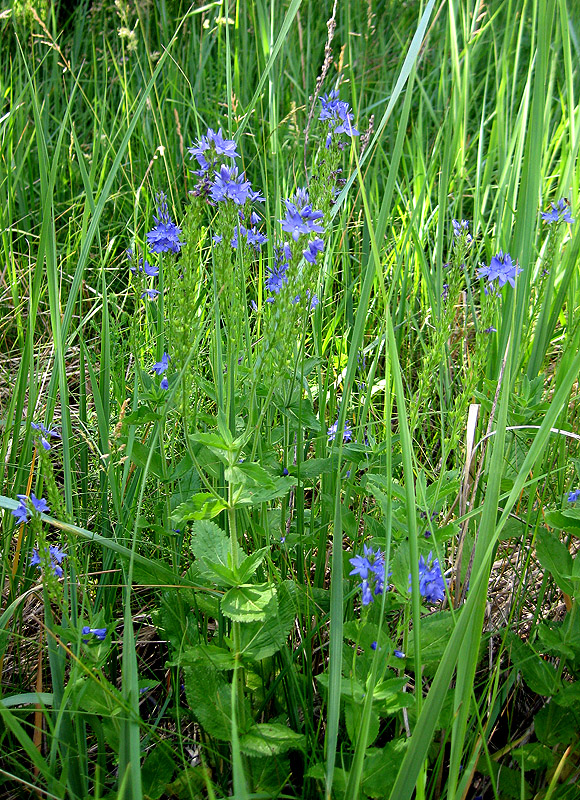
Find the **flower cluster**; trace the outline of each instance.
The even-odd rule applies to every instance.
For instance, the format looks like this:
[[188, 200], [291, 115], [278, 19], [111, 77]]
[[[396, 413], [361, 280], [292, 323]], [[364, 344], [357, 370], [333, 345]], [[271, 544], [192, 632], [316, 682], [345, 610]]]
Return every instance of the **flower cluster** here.
[[515, 289], [515, 279], [522, 271], [517, 262], [513, 261], [509, 253], [504, 254], [501, 249], [491, 260], [489, 265], [482, 264], [477, 271], [477, 277], [482, 278], [487, 278], [488, 286], [492, 292], [496, 289], [494, 282], [497, 280], [499, 288], [503, 287], [507, 281]]
[[[362, 591], [362, 601], [363, 605], [368, 605], [373, 602], [373, 595], [377, 596], [383, 593], [385, 580], [385, 562], [383, 553], [379, 550], [375, 551], [370, 547], [364, 544], [364, 555], [359, 555], [348, 560], [353, 566], [353, 570], [348, 574], [353, 575], [357, 575], [361, 578], [362, 582], [359, 587]], [[371, 588], [371, 583], [374, 583], [374, 593]]]
[[[432, 560], [432, 552], [430, 552], [426, 562], [422, 554], [419, 559], [419, 590], [421, 595], [431, 604], [441, 601], [445, 595], [445, 580], [442, 574], [438, 559]], [[412, 591], [411, 578], [411, 574], [409, 574], [409, 591]]]
[[[328, 442], [334, 442], [336, 437], [338, 424], [338, 419], [327, 430]], [[343, 443], [352, 442], [352, 430], [349, 426], [347, 421], [345, 423], [343, 435]]]
[[[302, 189], [298, 203], [287, 199], [283, 201], [286, 207], [286, 215], [284, 219], [279, 221], [283, 231], [291, 234], [295, 242], [303, 235], [308, 235], [313, 232], [318, 233], [324, 232], [324, 228], [316, 222], [324, 216], [323, 211], [313, 210], [312, 206], [308, 201], [308, 196], [306, 191]], [[302, 199], [306, 199], [307, 203], [302, 203]], [[295, 201], [299, 198], [295, 196]]]
[[467, 244], [472, 243], [472, 237], [469, 231], [469, 222], [466, 220], [461, 220], [461, 222], [453, 218], [452, 223], [454, 236], [457, 238], [464, 237]]
[[188, 149], [191, 158], [196, 158], [200, 166], [200, 170], [197, 174], [202, 175], [206, 173], [217, 165], [219, 156], [224, 156], [233, 159], [240, 158], [236, 148], [237, 146], [234, 140], [224, 140], [221, 126], [217, 133], [209, 127], [206, 135], [202, 135], [200, 139]]
[[[46, 513], [50, 511], [46, 500], [37, 498], [32, 492], [30, 496], [19, 494], [17, 496], [19, 503], [16, 509], [13, 509], [11, 513], [14, 515], [19, 523], [27, 523], [33, 513]], [[32, 513], [30, 508], [32, 505]]]
[[551, 209], [545, 212], [541, 212], [541, 218], [549, 224], [563, 222], [572, 224], [574, 220], [571, 216], [570, 210], [565, 199], [561, 199], [556, 203], [551, 203]]
[[[265, 283], [266, 289], [275, 295], [279, 294], [284, 285], [288, 282], [287, 272], [292, 255], [292, 251], [289, 244], [285, 243], [274, 248], [274, 267], [266, 267], [266, 274]], [[267, 302], [274, 303], [275, 297], [268, 297]]]
[[319, 120], [324, 121], [328, 121], [329, 125], [328, 133], [326, 141], [326, 147], [329, 148], [332, 140], [332, 134], [337, 135], [345, 132], [349, 137], [359, 136], [359, 131], [351, 124], [355, 117], [351, 112], [350, 105], [345, 101], [340, 101], [338, 90], [333, 90], [327, 95], [323, 95], [320, 99], [322, 106], [321, 112], [319, 116]]
[[167, 204], [167, 198], [164, 192], [161, 191], [156, 194], [156, 204], [157, 216], [154, 215], [155, 226], [151, 231], [147, 233], [147, 239], [151, 252], [155, 253], [172, 252], [178, 254], [184, 243], [178, 238], [182, 232], [180, 228], [171, 220]]
[[567, 499], [569, 503], [574, 503], [580, 499], [580, 489], [575, 489], [577, 490], [570, 491], [568, 495]]
[[[49, 546], [48, 551], [48, 557], [47, 561], [50, 560], [50, 565], [53, 572], [56, 577], [61, 578], [63, 575], [63, 570], [61, 566], [63, 560], [68, 555], [56, 546]], [[34, 547], [30, 562], [30, 566], [37, 566], [40, 570], [42, 566], [42, 560], [37, 549]]]
[[40, 431], [40, 440], [43, 448], [47, 451], [51, 449], [51, 445], [48, 438], [53, 438], [62, 439], [61, 435], [54, 429], [49, 429], [45, 427], [42, 423], [39, 424], [31, 423], [31, 428], [36, 431]]

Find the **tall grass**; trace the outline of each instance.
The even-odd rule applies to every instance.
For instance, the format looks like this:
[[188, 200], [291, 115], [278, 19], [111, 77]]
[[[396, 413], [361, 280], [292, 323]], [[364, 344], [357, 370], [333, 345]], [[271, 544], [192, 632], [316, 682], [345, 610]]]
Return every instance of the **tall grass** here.
[[[575, 686], [580, 656], [576, 634], [578, 570], [573, 564], [578, 518], [565, 496], [580, 484], [577, 453], [579, 348], [578, 224], [545, 225], [539, 213], [564, 196], [578, 210], [578, 5], [572, 0], [517, 0], [381, 3], [236, 2], [83, 4], [72, 14], [64, 4], [0, 15], [0, 216], [3, 262], [0, 285], [2, 558], [0, 786], [8, 797], [104, 798], [184, 797], [421, 798], [574, 797], [578, 786]], [[312, 193], [327, 159], [317, 97], [339, 83], [361, 133], [340, 153], [343, 182], [328, 215], [315, 292], [321, 302], [295, 326], [287, 348], [288, 370], [260, 350], [275, 314], [264, 285], [286, 199], [309, 181]], [[212, 234], [221, 217], [195, 217], [193, 164], [186, 149], [210, 127], [235, 140], [248, 178], [262, 193], [266, 246], [252, 262], [241, 247], [231, 255], [233, 296], [244, 298], [231, 312]], [[145, 243], [160, 188], [190, 247], [176, 264], [164, 253], [160, 299], [143, 303], [125, 253]], [[381, 549], [392, 588], [363, 605], [350, 562], [366, 543]], [[477, 270], [501, 249], [519, 261], [522, 272], [497, 295], [485, 294]], [[187, 335], [164, 401], [159, 399], [150, 368], [184, 323]], [[62, 581], [29, 564], [42, 536], [68, 552]], [[431, 551], [447, 577], [443, 604], [425, 601], [419, 561]], [[15, 496], [49, 498], [51, 514], [17, 525]], [[469, 219], [473, 238], [460, 258], [451, 220]], [[62, 436], [45, 452], [30, 423], [42, 423]], [[553, 714], [570, 697], [558, 736]], [[103, 642], [80, 630], [108, 628]]]

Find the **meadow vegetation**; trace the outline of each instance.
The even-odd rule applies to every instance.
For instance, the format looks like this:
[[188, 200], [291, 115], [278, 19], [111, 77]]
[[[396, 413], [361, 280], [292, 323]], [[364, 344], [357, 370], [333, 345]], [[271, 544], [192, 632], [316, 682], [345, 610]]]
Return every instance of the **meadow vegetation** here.
[[580, 796], [580, 556], [580, 323], [578, 200], [580, 10], [577, 0], [250, 1], [86, 0], [73, 5], [19, 0], [0, 11], [0, 518], [2, 524], [0, 638], [0, 796], [88, 800], [304, 798], [402, 800], [577, 800]]

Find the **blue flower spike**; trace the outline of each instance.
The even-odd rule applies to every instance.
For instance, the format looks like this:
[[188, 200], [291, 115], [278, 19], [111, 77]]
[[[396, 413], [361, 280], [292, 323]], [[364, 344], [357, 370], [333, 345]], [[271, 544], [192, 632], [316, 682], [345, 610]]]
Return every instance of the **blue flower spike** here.
[[[57, 546], [51, 545], [48, 550], [48, 554], [51, 568], [55, 576], [59, 578], [63, 577], [63, 570], [61, 565], [63, 561], [63, 559], [67, 557], [67, 554]], [[37, 549], [34, 547], [30, 561], [30, 566], [35, 566], [41, 569], [42, 567], [42, 560]]]
[[[182, 232], [180, 228], [171, 220], [167, 204], [167, 198], [164, 192], [160, 191], [156, 196], [157, 216], [153, 216], [155, 223], [155, 227], [147, 233], [147, 239], [150, 251], [154, 253], [172, 252], [178, 254], [184, 243], [178, 238]], [[149, 297], [152, 299], [150, 292], [157, 290], [148, 290]]]
[[42, 423], [36, 424], [32, 422], [31, 424], [31, 428], [36, 431], [40, 431], [40, 437], [41, 443], [43, 448], [47, 451], [51, 449], [51, 445], [48, 438], [62, 439], [61, 435], [54, 429], [50, 429], [45, 427]]
[[[362, 604], [366, 606], [373, 602], [373, 595], [377, 596], [383, 593], [385, 580], [385, 568], [384, 555], [380, 550], [374, 551], [373, 548], [363, 544], [364, 555], [358, 555], [348, 560], [353, 566], [353, 570], [348, 574], [353, 575], [357, 575], [363, 580], [359, 586], [362, 591]], [[371, 583], [374, 583], [374, 592], [372, 592]]]
[[[432, 559], [432, 552], [430, 552], [426, 562], [422, 554], [419, 559], [419, 590], [421, 595], [425, 598], [428, 603], [433, 604], [441, 601], [445, 596], [445, 580], [442, 574], [438, 559]], [[411, 574], [409, 574], [409, 591], [412, 591], [412, 583]]]
[[542, 219], [549, 224], [564, 222], [571, 224], [575, 221], [571, 216], [570, 210], [566, 200], [562, 198], [556, 203], [551, 203], [551, 208], [545, 212], [541, 212]]

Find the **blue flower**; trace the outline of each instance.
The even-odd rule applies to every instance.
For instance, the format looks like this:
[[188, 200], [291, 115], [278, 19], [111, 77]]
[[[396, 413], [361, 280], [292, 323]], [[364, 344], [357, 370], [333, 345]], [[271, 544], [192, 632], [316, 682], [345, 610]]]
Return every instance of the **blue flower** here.
[[493, 326], [487, 327], [489, 328], [484, 329], [484, 333], [489, 334], [496, 332], [497, 332], [497, 329]]
[[319, 120], [329, 122], [329, 133], [327, 138], [326, 147], [330, 147], [331, 133], [338, 134], [345, 133], [351, 137], [359, 135], [359, 131], [351, 124], [355, 116], [351, 113], [350, 105], [345, 101], [338, 100], [339, 96], [338, 90], [333, 90], [327, 95], [323, 95], [320, 99], [322, 107]]
[[362, 591], [362, 601], [363, 605], [368, 605], [373, 602], [373, 593], [371, 590], [371, 581], [374, 582], [374, 595], [376, 596], [383, 593], [384, 589], [385, 575], [385, 569], [384, 556], [380, 550], [374, 551], [373, 548], [364, 544], [364, 555], [358, 555], [348, 560], [353, 566], [353, 570], [348, 574], [353, 575], [357, 575], [363, 580], [359, 586]]
[[49, 437], [60, 439], [62, 438], [60, 434], [55, 430], [53, 429], [47, 429], [42, 423], [38, 424], [38, 425], [32, 422], [30, 427], [34, 430], [42, 432], [40, 437], [42, 446], [47, 451], [51, 449], [51, 446], [48, 440]]
[[314, 211], [310, 204], [306, 205], [299, 210], [296, 205], [289, 200], [283, 200], [287, 210], [285, 220], [279, 220], [283, 231], [290, 233], [296, 242], [301, 235], [308, 235], [313, 232], [320, 233], [324, 231], [323, 227], [317, 224], [317, 220], [321, 219], [324, 216], [322, 211]]
[[179, 238], [182, 231], [171, 219], [169, 214], [166, 195], [161, 191], [156, 194], [157, 216], [152, 217], [157, 225], [146, 235], [150, 250], [155, 253], [170, 252], [178, 253], [183, 245]]
[[575, 489], [577, 490], [570, 491], [567, 499], [569, 503], [573, 503], [577, 501], [580, 497], [580, 489]]
[[316, 263], [317, 254], [324, 249], [324, 241], [320, 238], [316, 238], [316, 239], [309, 241], [307, 248], [303, 251], [303, 255], [306, 261], [313, 264]]
[[238, 171], [236, 167], [228, 168], [224, 165], [221, 165], [219, 175], [216, 171], [214, 182], [211, 187], [210, 193], [212, 200], [219, 202], [227, 200], [231, 200], [238, 205], [243, 205], [249, 197], [251, 186], [249, 181], [245, 181], [245, 174], [238, 176]]
[[[330, 442], [334, 441], [337, 433], [338, 419], [329, 427], [327, 431], [328, 441]], [[345, 423], [343, 435], [343, 442], [352, 442], [352, 430], [349, 426], [347, 421]]]
[[[188, 149], [191, 158], [196, 157], [203, 172], [207, 171], [216, 164], [216, 156], [222, 156], [234, 159], [240, 157], [236, 149], [237, 146], [234, 140], [230, 140], [224, 139], [221, 126], [217, 133], [210, 128], [208, 128], [207, 134], [190, 147]], [[208, 161], [205, 154], [210, 150], [211, 161]]]
[[164, 377], [160, 383], [160, 388], [165, 391], [166, 390], [169, 388], [169, 385], [167, 377]]
[[492, 259], [489, 266], [483, 264], [477, 272], [477, 277], [481, 278], [486, 277], [491, 290], [494, 291], [495, 287], [492, 281], [498, 280], [499, 289], [504, 286], [507, 281], [515, 289], [515, 279], [522, 270], [515, 261], [514, 263], [509, 253], [504, 254], [501, 249]]
[[[432, 552], [430, 552], [426, 563], [423, 555], [420, 556], [419, 563], [419, 589], [420, 593], [428, 602], [433, 604], [442, 600], [445, 595], [445, 580], [441, 572], [438, 559], [432, 560]], [[411, 574], [409, 574], [409, 591], [412, 590], [412, 581]]]
[[571, 216], [570, 210], [565, 200], [561, 199], [556, 203], [551, 203], [551, 209], [546, 212], [541, 212], [541, 218], [549, 224], [562, 221], [572, 224], [574, 220]]
[[466, 220], [462, 220], [460, 222], [454, 218], [452, 221], [454, 236], [458, 238], [461, 236], [465, 236], [466, 243], [471, 243], [472, 239], [471, 235], [469, 233], [469, 222]]
[[246, 229], [245, 233], [247, 240], [248, 244], [253, 246], [258, 251], [260, 251], [261, 247], [268, 241], [267, 237], [263, 234], [254, 226], [252, 229]]
[[140, 294], [141, 299], [143, 299], [147, 296], [150, 300], [154, 300], [160, 293], [160, 291], [156, 289], [152, 288], [148, 289], [146, 289]]
[[[67, 554], [58, 547], [50, 545], [49, 550], [49, 556], [51, 564], [51, 568], [55, 576], [59, 578], [63, 577], [63, 570], [61, 566], [63, 559], [67, 557]], [[36, 566], [40, 569], [42, 566], [42, 560], [39, 555], [38, 550], [34, 547], [29, 564], [32, 566]]]
[[398, 658], [403, 659], [406, 657], [404, 652], [396, 649], [393, 651], [393, 655]]
[[[82, 635], [86, 636], [90, 634], [100, 641], [103, 641], [106, 637], [107, 632], [107, 628], [92, 628], [88, 626], [83, 626], [82, 631]], [[90, 641], [87, 639], [82, 640], [86, 644]]]
[[160, 361], [156, 362], [152, 367], [152, 371], [159, 375], [163, 374], [168, 368], [171, 357], [165, 352], [164, 352]]

